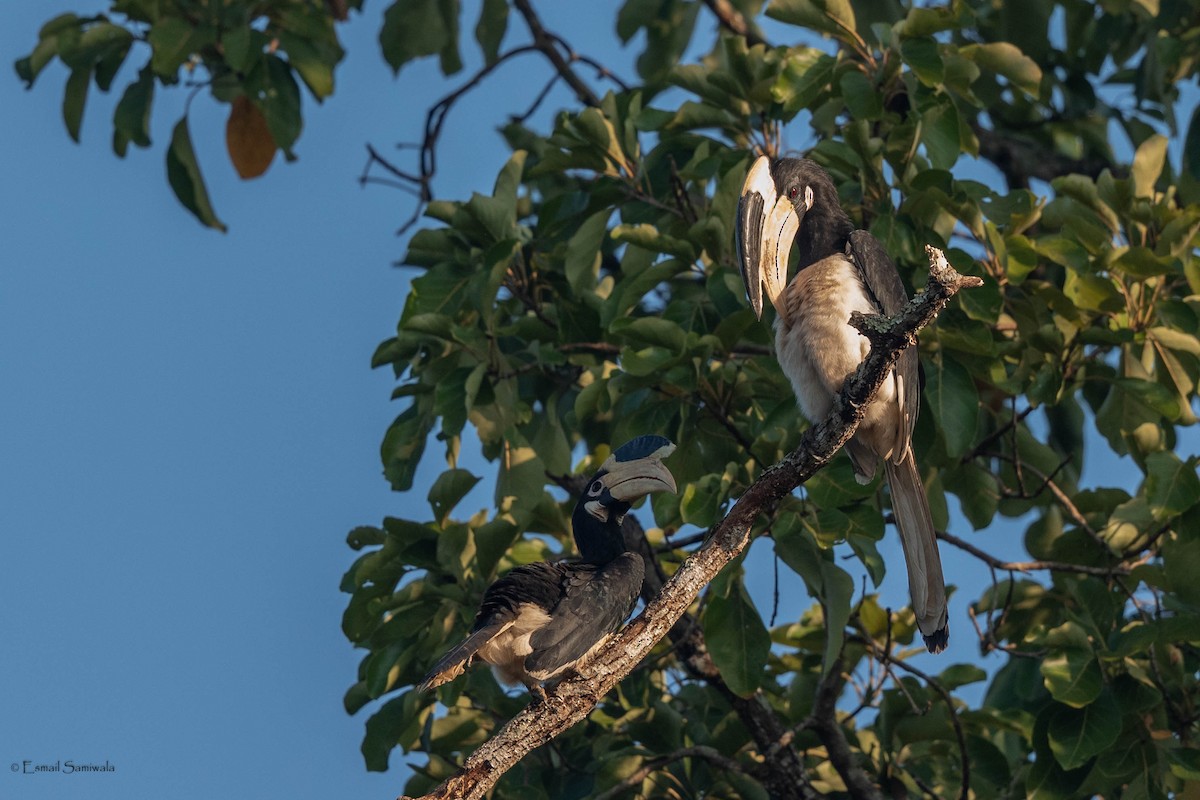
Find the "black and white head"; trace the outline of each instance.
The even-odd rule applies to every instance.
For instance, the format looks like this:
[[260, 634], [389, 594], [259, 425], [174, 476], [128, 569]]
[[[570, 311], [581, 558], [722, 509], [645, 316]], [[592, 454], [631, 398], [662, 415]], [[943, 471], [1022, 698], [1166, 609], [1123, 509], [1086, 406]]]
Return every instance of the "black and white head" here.
[[602, 563], [625, 551], [620, 532], [621, 522], [633, 503], [643, 496], [660, 491], [677, 492], [677, 487], [672, 474], [661, 461], [674, 451], [675, 445], [662, 436], [646, 435], [635, 438], [613, 451], [589, 481], [573, 513], [574, 538], [585, 561]]

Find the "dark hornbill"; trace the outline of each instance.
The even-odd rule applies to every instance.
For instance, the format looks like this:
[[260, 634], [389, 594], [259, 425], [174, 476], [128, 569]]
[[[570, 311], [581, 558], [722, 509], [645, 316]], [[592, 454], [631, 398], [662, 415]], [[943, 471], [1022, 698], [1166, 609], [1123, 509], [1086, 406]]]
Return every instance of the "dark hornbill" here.
[[619, 627], [633, 609], [642, 587], [645, 566], [641, 555], [627, 551], [620, 525], [634, 500], [656, 491], [677, 491], [673, 476], [662, 462], [676, 447], [662, 436], [648, 435], [633, 439], [615, 450], [590, 480], [572, 515], [573, 535], [582, 560], [533, 563], [516, 567], [487, 588], [470, 635], [435, 664], [419, 688], [422, 692], [445, 683], [463, 673], [476, 657], [492, 664], [499, 678], [509, 684], [523, 683], [537, 698], [542, 696], [540, 684], [555, 679], [588, 658]]
[[[802, 411], [813, 423], [825, 418], [843, 384], [869, 352], [869, 341], [847, 322], [852, 312], [895, 315], [909, 301], [897, 270], [881, 243], [867, 231], [857, 230], [841, 206], [830, 174], [812, 160], [758, 157], [751, 167], [739, 201], [737, 232], [741, 272], [755, 313], [762, 319], [762, 287], [776, 310], [776, 355], [792, 385]], [[845, 446], [859, 483], [870, 483], [882, 458], [907, 565], [912, 606], [927, 647], [934, 654], [944, 649], [948, 640], [947, 601], [937, 541], [923, 485], [912, 454], [911, 439], [919, 408], [919, 364], [915, 347], [906, 350], [868, 408], [854, 436]], [[797, 276], [787, 283], [789, 256], [794, 241], [798, 253]]]

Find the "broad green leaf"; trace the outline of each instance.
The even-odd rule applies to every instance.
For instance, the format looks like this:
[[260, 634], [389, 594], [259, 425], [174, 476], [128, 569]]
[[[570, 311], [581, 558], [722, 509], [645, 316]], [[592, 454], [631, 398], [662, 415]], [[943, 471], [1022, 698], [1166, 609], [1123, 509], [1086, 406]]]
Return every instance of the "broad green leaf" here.
[[1165, 136], [1155, 135], [1150, 137], [1138, 147], [1133, 160], [1131, 171], [1135, 196], [1140, 197], [1153, 197], [1154, 189], [1165, 164], [1168, 141]]
[[655, 253], [671, 254], [690, 262], [695, 258], [695, 248], [690, 242], [663, 234], [654, 225], [644, 224], [619, 224], [611, 231], [611, 238], [617, 242], [633, 244]]
[[508, 20], [508, 0], [483, 0], [479, 19], [475, 29], [475, 37], [481, 48], [484, 58], [485, 64], [490, 65], [496, 62], [499, 53], [499, 49], [506, 32]]
[[1194, 457], [1184, 463], [1174, 452], [1150, 453], [1146, 458], [1146, 471], [1145, 492], [1155, 519], [1164, 520], [1182, 513], [1200, 502], [1200, 480], [1197, 476], [1196, 461]]
[[138, 79], [127, 86], [114, 112], [114, 126], [113, 149], [120, 158], [125, 156], [129, 141], [142, 148], [150, 147], [150, 114], [154, 89], [154, 77], [152, 71], [147, 66], [139, 72]]
[[1095, 757], [1101, 754], [1115, 742], [1121, 731], [1121, 711], [1111, 691], [1103, 691], [1092, 702], [1080, 708], [1064, 707], [1058, 709], [1050, 719], [1048, 729], [1049, 744], [1055, 758], [1064, 769], [1071, 770], [1082, 766]]
[[730, 689], [736, 694], [745, 697], [754, 693], [761, 685], [770, 648], [770, 636], [760, 616], [742, 587], [741, 580], [731, 580], [728, 594], [711, 596], [702, 618], [703, 629], [710, 656]]
[[939, 683], [946, 689], [951, 691], [965, 685], [981, 682], [987, 680], [987, 672], [975, 664], [955, 664], [945, 669], [938, 677]]
[[1200, 751], [1193, 747], [1180, 746], [1176, 747], [1165, 747], [1160, 750], [1166, 757], [1171, 773], [1182, 780], [1194, 782], [1200, 781]]
[[258, 105], [265, 118], [272, 137], [280, 150], [290, 159], [292, 146], [299, 137], [303, 126], [300, 91], [292, 70], [286, 62], [274, 54], [265, 58], [266, 69], [262, 74]]
[[[901, 44], [901, 55], [904, 61], [923, 84], [927, 86], [936, 86], [944, 80], [944, 67], [940, 53], [939, 43], [931, 37], [921, 36], [916, 38], [905, 39]], [[910, 14], [914, 13], [919, 9], [914, 9]]]
[[610, 332], [633, 345], [649, 345], [661, 347], [674, 353], [683, 353], [687, 343], [687, 336], [679, 325], [671, 321], [658, 317], [641, 317], [631, 320], [619, 320], [610, 327]]
[[580, 225], [568, 242], [566, 252], [564, 267], [567, 279], [573, 291], [581, 295], [592, 291], [598, 278], [601, 255], [600, 249], [607, 234], [607, 225], [612, 213], [608, 208], [590, 216]]
[[[379, 38], [383, 56], [396, 74], [405, 64], [416, 58], [438, 54], [445, 48], [456, 47], [457, 32], [448, 30], [441, 2], [437, 0], [396, 0], [385, 12]], [[444, 68], [453, 64], [443, 61], [443, 74], [449, 74], [457, 70]]]
[[194, 50], [193, 40], [198, 38], [195, 28], [181, 16], [165, 16], [152, 26], [146, 38], [153, 51], [151, 63], [154, 72], [169, 82], [176, 81], [179, 69]]
[[782, 104], [786, 113], [793, 114], [811, 105], [821, 93], [830, 85], [837, 62], [835, 58], [815, 48], [794, 48], [785, 61], [783, 69], [772, 88], [772, 96], [778, 102]]
[[1088, 646], [1085, 634], [1079, 643], [1054, 651], [1040, 663], [1040, 670], [1046, 687], [1058, 702], [1080, 709], [1096, 699], [1103, 687], [1101, 666]]
[[64, 123], [71, 138], [76, 142], [80, 142], [80, 131], [83, 113], [93, 69], [89, 66], [76, 69], [72, 71], [66, 83], [62, 108]]
[[768, 4], [765, 12], [767, 16], [784, 22], [830, 33], [841, 38], [856, 30], [855, 16], [850, 0], [772, 0]]
[[464, 469], [455, 469], [445, 470], [431, 486], [428, 495], [428, 500], [435, 519], [440, 524], [444, 525], [449, 514], [453, 509], [471, 490], [481, 479]]
[[939, 169], [949, 169], [956, 163], [962, 151], [959, 133], [959, 116], [952, 102], [947, 101], [931, 108], [922, 116], [921, 129], [921, 139], [933, 167]]
[[287, 62], [301, 78], [316, 100], [321, 101], [333, 94], [334, 88], [334, 77], [333, 68], [341, 59], [342, 53], [339, 47], [333, 54], [324, 52], [305, 39], [287, 34], [280, 34], [281, 47], [288, 54]]
[[1039, 88], [1042, 77], [1042, 70], [1035, 61], [1024, 54], [1013, 44], [1006, 42], [992, 42], [994, 43], [969, 45], [959, 48], [959, 53], [983, 67], [1006, 78], [1029, 94], [1036, 97], [1039, 93]]
[[990, 525], [998, 509], [1000, 497], [1000, 489], [995, 475], [971, 462], [945, 471], [942, 476], [945, 488], [958, 496], [964, 515], [976, 530], [984, 529]]
[[927, 406], [932, 412], [942, 432], [948, 455], [953, 458], [961, 457], [969, 450], [973, 442], [979, 414], [979, 396], [973, 380], [967, 370], [945, 354], [940, 355], [925, 366], [926, 383], [925, 394]]
[[166, 154], [166, 164], [168, 180], [178, 199], [204, 225], [225, 232], [227, 227], [215, 216], [192, 146], [187, 124], [187, 117], [183, 116], [174, 127], [170, 146]]
[[880, 92], [863, 72], [856, 70], [849, 70], [842, 75], [839, 82], [843, 97], [851, 114], [855, 119], [866, 120], [875, 120], [881, 116], [883, 110]]
[[852, 465], [848, 458], [837, 458], [829, 465], [812, 476], [803, 486], [810, 500], [820, 508], [839, 508], [852, 505], [864, 498], [872, 496], [876, 490], [874, 484], [861, 485], [855, 479]]
[[399, 416], [388, 429], [381, 446], [381, 456], [384, 467], [384, 473], [395, 491], [406, 491], [411, 488], [415, 474], [425, 447], [426, 439], [433, 426], [433, 421], [428, 414], [421, 413], [418, 408], [418, 404], [414, 403]]

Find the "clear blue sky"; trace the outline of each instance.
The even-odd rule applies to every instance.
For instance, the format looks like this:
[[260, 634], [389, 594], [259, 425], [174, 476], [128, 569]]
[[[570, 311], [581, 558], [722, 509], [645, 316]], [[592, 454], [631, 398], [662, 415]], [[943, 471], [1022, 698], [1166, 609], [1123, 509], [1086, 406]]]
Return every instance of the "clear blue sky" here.
[[[24, 92], [10, 64], [32, 48], [39, 24], [61, 11], [93, 12], [107, 5], [97, 0], [47, 0], [10, 6], [0, 38], [0, 398], [0, 620], [4, 632], [0, 655], [0, 798], [394, 797], [404, 787], [404, 757], [395, 752], [389, 774], [367, 774], [358, 749], [367, 712], [349, 718], [340, 705], [360, 658], [341, 635], [339, 578], [354, 556], [344, 543], [346, 530], [391, 515], [428, 518], [424, 489], [438, 472], [438, 451], [429, 453], [422, 485], [406, 496], [391, 494], [379, 471], [378, 442], [400, 406], [390, 402], [391, 374], [367, 368], [373, 348], [394, 330], [406, 288], [406, 273], [389, 266], [404, 250], [394, 231], [413, 206], [402, 192], [357, 186], [367, 141], [381, 147], [418, 138], [425, 108], [447, 89], [431, 64], [413, 65], [394, 81], [374, 42], [385, 3], [373, 2], [342, 31], [349, 55], [337, 73], [338, 91], [322, 108], [307, 99], [297, 164], [277, 162], [263, 180], [238, 182], [223, 150], [224, 108], [200, 94], [191, 105], [192, 134], [217, 212], [231, 228], [225, 236], [203, 228], [177, 204], [164, 178], [163, 149], [187, 93], [159, 91], [153, 121], [154, 148], [117, 159], [110, 150], [113, 97], [90, 93], [80, 146], [69, 141], [61, 120], [62, 67], [48, 69], [32, 92]], [[523, 108], [548, 74], [531, 58], [507, 69], [450, 116], [436, 189], [445, 198], [489, 190], [506, 153], [493, 129], [507, 111]], [[614, 49], [612, 9], [598, 4], [543, 3], [546, 23], [586, 51], [631, 76], [630, 53]], [[952, 605], [953, 648], [929, 669], [977, 658], [964, 606], [988, 580], [986, 572], [946, 551], [948, 579], [964, 588]], [[112, 763], [115, 774], [22, 776], [8, 770], [24, 761]], [[751, 558], [754, 595], [768, 617], [771, 599], [769, 544], [759, 543]], [[1020, 528], [997, 526], [978, 541], [1001, 556], [1020, 554]], [[798, 579], [783, 568], [782, 620], [809, 605]], [[903, 569], [892, 569], [884, 588], [887, 602], [904, 602]], [[899, 558], [894, 533], [889, 531], [884, 557]], [[473, 28], [476, 3], [467, 3], [466, 28]], [[810, 144], [799, 131], [792, 146]], [[547, 108], [568, 99], [556, 92]]]

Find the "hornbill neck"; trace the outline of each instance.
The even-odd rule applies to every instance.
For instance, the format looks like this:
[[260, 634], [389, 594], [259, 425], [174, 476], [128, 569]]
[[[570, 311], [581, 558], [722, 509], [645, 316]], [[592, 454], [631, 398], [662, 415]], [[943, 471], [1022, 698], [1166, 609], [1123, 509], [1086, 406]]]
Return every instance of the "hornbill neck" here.
[[829, 256], [844, 253], [854, 226], [849, 216], [840, 206], [837, 195], [831, 184], [816, 182], [814, 186], [816, 201], [802, 219], [795, 238], [798, 255], [797, 269], [801, 270]]
[[[590, 514], [580, 504], [573, 512], [572, 522], [575, 542], [584, 563], [601, 565], [612, 561], [627, 550], [621, 528], [624, 511], [612, 514], [607, 522], [602, 522]], [[626, 504], [625, 511], [629, 510]]]

